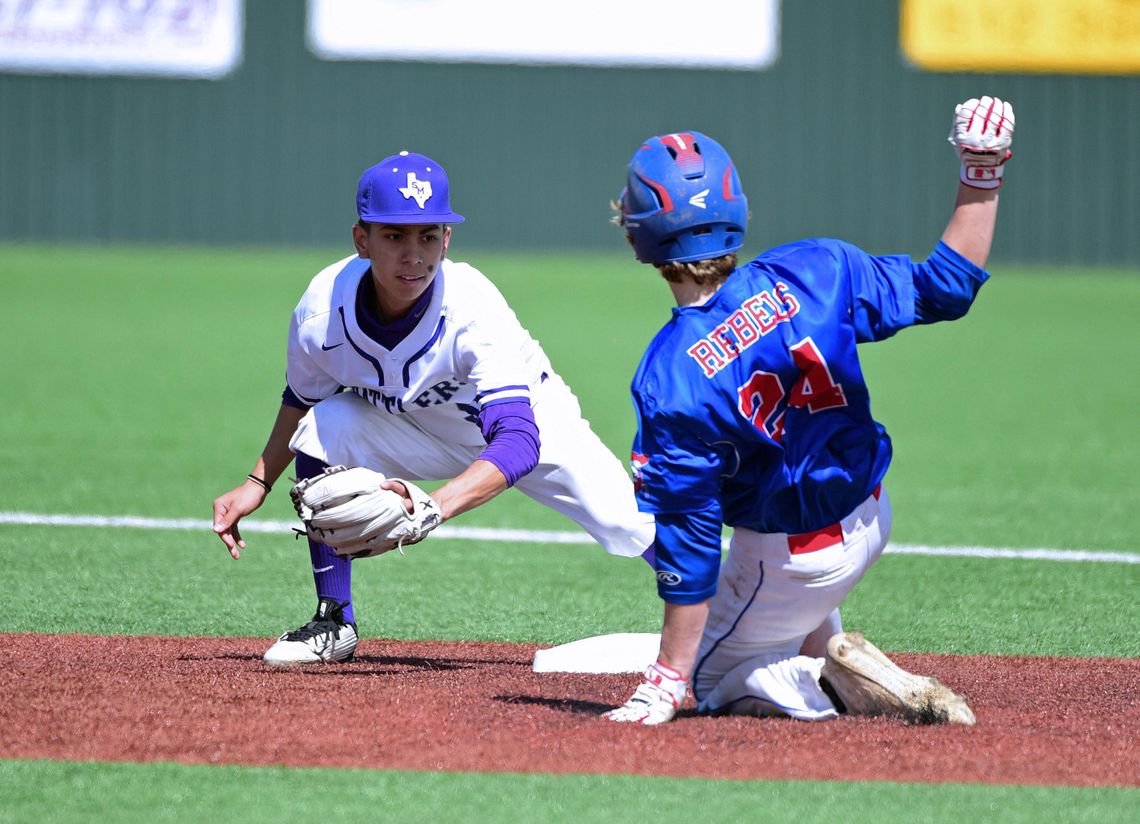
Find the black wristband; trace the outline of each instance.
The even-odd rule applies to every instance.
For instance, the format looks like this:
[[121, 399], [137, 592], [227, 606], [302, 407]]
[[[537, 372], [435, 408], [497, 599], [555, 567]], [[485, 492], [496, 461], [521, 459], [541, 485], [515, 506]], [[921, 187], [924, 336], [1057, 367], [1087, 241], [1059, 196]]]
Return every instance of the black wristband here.
[[248, 479], [263, 487], [267, 494], [272, 491], [272, 486], [264, 479], [252, 474], [248, 474]]

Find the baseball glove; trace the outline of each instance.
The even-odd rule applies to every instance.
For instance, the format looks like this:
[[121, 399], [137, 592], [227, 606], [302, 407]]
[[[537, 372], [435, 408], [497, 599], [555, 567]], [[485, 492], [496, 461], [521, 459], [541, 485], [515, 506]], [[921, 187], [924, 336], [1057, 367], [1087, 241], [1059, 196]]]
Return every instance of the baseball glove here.
[[[422, 489], [403, 479], [388, 479], [383, 474], [361, 467], [331, 466], [319, 475], [299, 481], [290, 492], [297, 513], [304, 523], [309, 537], [330, 547], [341, 557], [359, 558], [377, 555], [419, 542], [442, 521], [438, 504]], [[403, 497], [396, 492], [380, 488], [380, 484], [389, 480], [404, 484], [413, 503], [413, 512], [407, 512]]]

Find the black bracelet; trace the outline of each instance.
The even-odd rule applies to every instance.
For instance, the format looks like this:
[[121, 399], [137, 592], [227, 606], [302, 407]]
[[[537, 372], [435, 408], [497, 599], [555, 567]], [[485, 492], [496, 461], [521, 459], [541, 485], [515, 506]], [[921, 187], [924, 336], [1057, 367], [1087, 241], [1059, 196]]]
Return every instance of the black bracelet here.
[[248, 479], [263, 487], [267, 494], [272, 491], [272, 486], [264, 479], [252, 474], [248, 474]]

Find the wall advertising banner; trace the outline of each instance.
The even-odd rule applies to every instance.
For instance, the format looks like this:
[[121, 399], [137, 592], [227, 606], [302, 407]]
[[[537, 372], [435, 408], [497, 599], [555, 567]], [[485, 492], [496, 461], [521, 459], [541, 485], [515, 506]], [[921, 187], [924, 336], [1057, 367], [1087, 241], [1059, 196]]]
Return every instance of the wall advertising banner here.
[[998, 6], [949, 0], [902, 0], [900, 22], [901, 48], [909, 60], [921, 69], [949, 72], [960, 71], [1077, 74], [1140, 74], [1140, 0], [1003, 0]]
[[381, 60], [703, 68], [755, 70], [770, 67], [779, 55], [779, 0], [655, 0], [651, 3], [579, 0], [569, 3], [545, 3], [532, 0], [308, 0], [308, 43], [318, 57], [331, 60]]
[[108, 75], [151, 75], [194, 78], [217, 78], [228, 74], [241, 62], [244, 15], [242, 0], [0, 0], [0, 71]]

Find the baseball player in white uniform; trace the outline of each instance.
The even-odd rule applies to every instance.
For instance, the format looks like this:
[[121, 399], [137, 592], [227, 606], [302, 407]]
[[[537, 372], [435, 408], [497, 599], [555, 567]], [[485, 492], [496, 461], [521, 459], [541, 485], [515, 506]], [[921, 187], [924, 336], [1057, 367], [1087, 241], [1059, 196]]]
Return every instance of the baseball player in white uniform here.
[[[511, 486], [575, 520], [612, 555], [635, 556], [646, 553], [654, 538], [653, 516], [639, 512], [626, 470], [593, 433], [573, 395], [491, 281], [473, 267], [446, 259], [453, 224], [465, 219], [451, 210], [447, 173], [435, 161], [421, 154], [401, 152], [366, 170], [358, 183], [358, 222], [352, 230], [356, 254], [328, 266], [314, 278], [292, 315], [288, 343], [287, 383], [278, 415], [265, 448], [245, 482], [214, 500], [214, 529], [236, 560], [245, 544], [238, 527], [240, 519], [258, 508], [295, 455], [297, 478], [314, 477], [329, 465], [363, 466], [393, 478], [448, 481], [432, 494], [445, 521], [485, 502]], [[265, 662], [276, 665], [342, 661], [352, 658], [358, 642], [351, 590], [351, 560], [310, 538], [310, 555], [319, 602], [313, 620], [283, 635], [265, 652]]]

